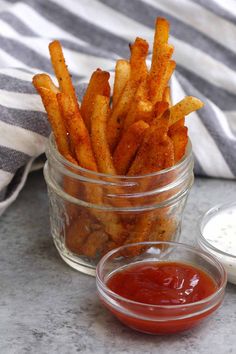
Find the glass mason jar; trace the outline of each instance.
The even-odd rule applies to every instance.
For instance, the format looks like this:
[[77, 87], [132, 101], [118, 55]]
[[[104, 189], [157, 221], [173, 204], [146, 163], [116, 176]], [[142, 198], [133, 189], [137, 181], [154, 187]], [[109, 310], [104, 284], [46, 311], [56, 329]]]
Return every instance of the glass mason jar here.
[[74, 268], [87, 274], [95, 275], [95, 267], [101, 257], [110, 250], [124, 244], [148, 241], [177, 241], [180, 235], [182, 215], [189, 191], [193, 183], [193, 159], [191, 146], [189, 142], [186, 154], [182, 160], [173, 167], [148, 175], [138, 176], [114, 176], [95, 172], [76, 166], [65, 159], [56, 148], [53, 135], [50, 135], [47, 151], [47, 161], [44, 168], [44, 174], [48, 189], [50, 212], [51, 231], [55, 245], [64, 261]]

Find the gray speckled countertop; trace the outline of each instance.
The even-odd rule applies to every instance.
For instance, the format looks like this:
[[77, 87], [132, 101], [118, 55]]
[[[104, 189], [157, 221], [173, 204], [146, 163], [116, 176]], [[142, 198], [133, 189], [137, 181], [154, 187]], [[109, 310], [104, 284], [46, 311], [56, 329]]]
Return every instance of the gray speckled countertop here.
[[[183, 334], [159, 337], [141, 334], [130, 330], [121, 324], [106, 310], [101, 306], [96, 296], [95, 282], [94, 278], [80, 274], [68, 267], [59, 257], [50, 236], [46, 188], [41, 172], [35, 172], [29, 178], [26, 186], [17, 200], [2, 217], [0, 223], [0, 354], [7, 354], [40, 353], [51, 354], [57, 353], [68, 354], [79, 353], [154, 353], [167, 354], [171, 353], [186, 354], [194, 353], [205, 354], [217, 354], [236, 353], [236, 286], [228, 285], [224, 304], [211, 319], [195, 329]], [[215, 204], [224, 200], [236, 200], [236, 183], [232, 181], [196, 179], [185, 211], [182, 240], [192, 244], [197, 233], [196, 224], [200, 214]]]

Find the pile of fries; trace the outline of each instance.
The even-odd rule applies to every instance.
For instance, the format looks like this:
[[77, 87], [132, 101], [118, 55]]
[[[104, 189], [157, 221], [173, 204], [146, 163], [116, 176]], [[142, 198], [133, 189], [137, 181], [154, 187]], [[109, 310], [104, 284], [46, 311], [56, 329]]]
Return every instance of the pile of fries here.
[[[112, 98], [109, 82], [109, 73], [100, 69], [93, 72], [81, 103], [79, 104], [59, 41], [54, 41], [49, 45], [49, 49], [53, 68], [58, 81], [59, 87], [55, 86], [48, 74], [39, 74], [34, 76], [33, 83], [41, 97], [51, 125], [59, 152], [72, 163], [89, 170], [114, 176], [121, 175], [133, 176], [144, 175], [162, 170], [175, 164], [184, 156], [188, 140], [188, 134], [184, 119], [186, 115], [201, 108], [203, 104], [199, 99], [189, 96], [173, 106], [171, 100], [170, 88], [168, 84], [176, 65], [175, 61], [171, 59], [174, 48], [168, 43], [169, 31], [169, 24], [166, 19], [158, 18], [156, 22], [151, 68], [147, 67], [146, 61], [149, 47], [147, 42], [141, 38], [136, 38], [135, 42], [130, 46], [130, 60], [118, 60], [116, 64], [114, 84]], [[68, 233], [67, 246], [74, 252], [91, 257], [121, 244], [148, 240], [152, 222], [147, 218], [140, 219], [133, 223], [134, 233], [128, 232], [123, 220], [117, 214], [113, 213], [103, 215], [95, 211], [91, 212], [82, 211], [79, 216], [73, 216], [74, 220]], [[90, 187], [85, 192], [89, 201], [95, 204], [102, 204], [103, 197], [102, 190]], [[91, 217], [96, 226], [95, 230], [86, 231], [86, 225], [91, 224]], [[167, 221], [169, 233], [173, 231], [171, 226]]]

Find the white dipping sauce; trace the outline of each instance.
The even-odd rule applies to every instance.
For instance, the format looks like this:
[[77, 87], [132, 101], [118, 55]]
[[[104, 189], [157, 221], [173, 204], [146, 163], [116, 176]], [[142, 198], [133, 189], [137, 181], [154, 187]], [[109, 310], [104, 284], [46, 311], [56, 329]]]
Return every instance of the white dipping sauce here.
[[205, 239], [213, 246], [217, 249], [221, 251], [229, 254], [229, 256], [214, 251], [206, 246], [208, 252], [209, 252], [216, 256], [223, 265], [228, 275], [228, 280], [236, 285], [236, 206], [231, 207], [221, 210], [217, 214], [212, 216], [207, 222], [203, 228], [202, 233]]

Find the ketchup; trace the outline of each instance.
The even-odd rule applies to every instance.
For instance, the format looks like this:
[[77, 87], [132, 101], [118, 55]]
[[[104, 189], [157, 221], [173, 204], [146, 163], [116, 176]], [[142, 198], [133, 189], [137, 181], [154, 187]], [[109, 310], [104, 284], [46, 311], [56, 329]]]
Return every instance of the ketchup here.
[[216, 291], [217, 287], [212, 278], [203, 271], [188, 264], [172, 262], [149, 262], [131, 266], [114, 274], [109, 280], [107, 285], [111, 290], [125, 298], [138, 302], [155, 305], [175, 305], [186, 304], [199, 301], [212, 294]]
[[[113, 313], [124, 323], [130, 327], [143, 332], [157, 334], [173, 333], [191, 328], [217, 308], [221, 304], [218, 303], [213, 306], [206, 307], [206, 304], [197, 302], [215, 293], [218, 288], [214, 280], [206, 273], [202, 270], [191, 265], [177, 262], [143, 262], [131, 265], [113, 274], [108, 280], [106, 285], [110, 290], [126, 299], [133, 300], [133, 303], [118, 300], [123, 309], [119, 312], [118, 307], [114, 308], [106, 304]], [[165, 308], [161, 307], [153, 307], [152, 305], [169, 306]], [[179, 307], [174, 305], [184, 305]]]

